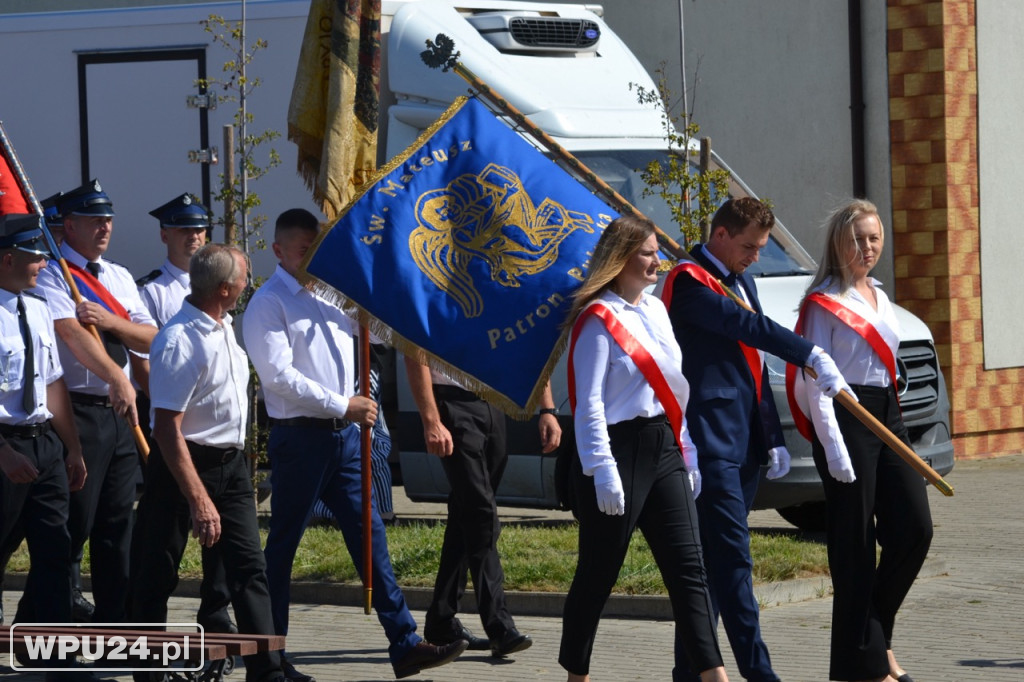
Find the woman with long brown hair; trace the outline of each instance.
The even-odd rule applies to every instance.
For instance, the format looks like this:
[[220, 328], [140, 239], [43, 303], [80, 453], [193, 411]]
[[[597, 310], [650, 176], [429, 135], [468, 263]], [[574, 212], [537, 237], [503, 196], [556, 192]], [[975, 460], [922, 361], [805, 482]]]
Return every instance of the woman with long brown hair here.
[[579, 520], [579, 549], [576, 573], [565, 603], [559, 663], [568, 671], [569, 682], [589, 681], [590, 660], [601, 611], [616, 581], [634, 530], [638, 527], [648, 541], [670, 595], [677, 626], [675, 680], [689, 677], [689, 670], [699, 671], [703, 682], [727, 680], [717, 640], [703, 562], [694, 502], [701, 486], [696, 451], [686, 429], [684, 417], [689, 387], [681, 371], [682, 357], [663, 303], [644, 291], [657, 281], [659, 260], [654, 226], [649, 221], [625, 216], [612, 221], [599, 240], [585, 280], [575, 296], [569, 322], [572, 326], [569, 368], [569, 385], [578, 452], [570, 472], [575, 514]]

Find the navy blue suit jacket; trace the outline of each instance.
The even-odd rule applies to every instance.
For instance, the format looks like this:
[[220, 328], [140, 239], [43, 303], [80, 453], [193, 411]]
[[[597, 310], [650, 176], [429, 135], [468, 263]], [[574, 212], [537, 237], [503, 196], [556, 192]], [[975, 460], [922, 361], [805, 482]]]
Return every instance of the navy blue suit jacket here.
[[[801, 367], [813, 348], [812, 344], [762, 314], [753, 277], [745, 274], [738, 275], [757, 314], [748, 311], [682, 272], [675, 277], [669, 313], [675, 335], [683, 353], [683, 370], [691, 389], [686, 414], [688, 428], [702, 461], [712, 458], [741, 463], [750, 455], [765, 464], [769, 448], [785, 445], [777, 410], [768, 381], [767, 369], [763, 367], [762, 399], [759, 406], [754, 381], [737, 341], [775, 355]], [[717, 278], [719, 270], [704, 256], [699, 246], [690, 250], [696, 261]]]

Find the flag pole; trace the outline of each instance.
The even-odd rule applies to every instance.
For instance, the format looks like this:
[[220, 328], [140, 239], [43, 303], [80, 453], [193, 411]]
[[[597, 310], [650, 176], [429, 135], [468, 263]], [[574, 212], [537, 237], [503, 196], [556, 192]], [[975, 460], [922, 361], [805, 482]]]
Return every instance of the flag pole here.
[[[452, 70], [538, 141], [596, 191], [618, 211], [653, 222], [599, 176], [534, 123], [512, 104], [502, 97], [458, 60], [460, 53], [454, 51], [454, 43], [451, 38], [439, 33], [435, 40], [426, 40], [427, 50], [421, 52], [421, 58], [429, 68], [441, 68], [445, 72]], [[657, 238], [663, 249], [676, 258], [692, 260], [688, 253], [681, 246], [659, 227], [655, 225]]]
[[[364, 613], [368, 616], [371, 612], [372, 600], [372, 569], [373, 565], [372, 550], [372, 517], [371, 450], [372, 428], [364, 424], [361, 427], [361, 469], [363, 548]], [[365, 325], [361, 325], [360, 332], [359, 360], [361, 395], [367, 398], [371, 398], [370, 373], [370, 351], [369, 330]]]
[[[40, 226], [45, 237], [51, 254], [58, 260], [63, 276], [70, 289], [72, 297], [76, 306], [82, 302], [82, 296], [75, 283], [68, 266], [46, 223], [43, 210], [35, 194], [31, 184], [12, 146], [1, 121], [0, 122], [0, 143], [5, 157], [22, 191], [31, 211], [39, 215], [40, 219]], [[133, 432], [137, 448], [144, 461], [148, 460], [149, 448], [145, 438], [138, 424], [133, 424]], [[93, 324], [83, 324], [84, 328], [89, 331], [99, 344], [103, 345], [99, 332]]]

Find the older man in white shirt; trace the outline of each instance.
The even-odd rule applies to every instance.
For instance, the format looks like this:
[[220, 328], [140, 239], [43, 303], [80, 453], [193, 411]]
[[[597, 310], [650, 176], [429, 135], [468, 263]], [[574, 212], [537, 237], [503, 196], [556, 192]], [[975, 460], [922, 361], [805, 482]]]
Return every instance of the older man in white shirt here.
[[[246, 354], [237, 344], [229, 313], [247, 282], [246, 256], [236, 248], [212, 243], [196, 254], [191, 263], [192, 294], [154, 340], [151, 356], [151, 394], [154, 447], [149, 460], [146, 491], [139, 505], [138, 570], [132, 581], [132, 617], [138, 622], [166, 622], [168, 599], [177, 585], [179, 565], [190, 531], [204, 548], [218, 547], [228, 575], [232, 603], [241, 633], [273, 634], [270, 602], [247, 458], [243, 452], [248, 412], [248, 364]], [[279, 652], [272, 651], [245, 656], [247, 682], [265, 682], [282, 679]], [[146, 673], [136, 673], [136, 680], [146, 680]]]

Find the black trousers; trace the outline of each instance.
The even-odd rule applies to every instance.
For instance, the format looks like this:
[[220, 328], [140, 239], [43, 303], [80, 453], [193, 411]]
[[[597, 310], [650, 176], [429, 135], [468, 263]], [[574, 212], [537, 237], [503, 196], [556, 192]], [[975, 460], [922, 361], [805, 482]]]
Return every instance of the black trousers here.
[[[815, 464], [824, 485], [828, 509], [828, 556], [834, 591], [831, 645], [830, 680], [860, 680], [884, 676], [890, 671], [886, 652], [891, 646], [895, 616], [925, 560], [933, 533], [925, 479], [837, 402], [835, 411], [857, 479], [852, 483], [839, 483], [829, 474], [823, 447], [816, 439], [812, 447]], [[862, 405], [903, 441], [909, 443], [895, 392], [891, 387], [852, 386]], [[876, 566], [876, 541], [882, 550]]]
[[69, 491], [62, 444], [54, 431], [30, 439], [6, 434], [5, 439], [16, 450], [30, 459], [40, 474], [31, 484], [14, 484], [6, 476], [0, 475], [0, 547], [23, 537], [27, 540], [31, 563], [24, 592], [25, 597], [19, 605], [17, 622], [68, 623], [71, 619], [70, 552], [71, 543], [67, 528]]
[[[240, 633], [274, 634], [270, 600], [258, 527], [254, 497], [247, 460], [243, 454], [238, 453], [225, 463], [198, 446], [188, 443], [198, 474], [220, 515], [222, 534], [215, 546], [226, 571], [227, 584]], [[146, 495], [140, 501], [140, 524], [136, 536], [138, 569], [131, 582], [132, 619], [137, 622], [166, 622], [168, 600], [178, 583], [178, 569], [191, 529], [190, 509], [158, 447], [153, 447], [149, 457]], [[273, 651], [244, 656], [247, 682], [263, 682], [280, 675], [280, 653]], [[146, 680], [144, 673], [137, 679]]]
[[133, 511], [136, 490], [135, 475], [138, 464], [138, 456], [131, 429], [109, 406], [79, 403], [73, 396], [72, 405], [88, 474], [83, 488], [71, 494], [68, 528], [71, 539], [71, 559], [80, 556], [86, 540], [90, 540], [92, 591], [95, 605], [94, 622], [103, 623], [124, 622], [127, 615], [127, 590]]
[[465, 590], [468, 571], [472, 578], [480, 617], [487, 636], [492, 639], [500, 638], [515, 624], [506, 606], [503, 584], [504, 574], [497, 549], [500, 527], [495, 494], [507, 464], [505, 416], [499, 410], [464, 389], [447, 386], [435, 386], [434, 391], [442, 422], [451, 433], [454, 447], [452, 456], [441, 459], [450, 487], [447, 521], [432, 601], [426, 615], [424, 633], [428, 640], [436, 632], [446, 633], [459, 610], [459, 603]]
[[636, 419], [608, 427], [611, 445], [625, 493], [625, 516], [608, 516], [598, 509], [593, 477], [585, 476], [576, 457], [570, 475], [576, 502], [575, 511], [579, 520], [579, 548], [577, 570], [565, 602], [559, 662], [569, 673], [587, 675], [601, 611], [617, 579], [634, 530], [639, 527], [651, 549], [669, 593], [676, 625], [676, 652], [684, 652], [686, 660], [676, 658], [673, 679], [684, 679], [688, 667], [701, 672], [722, 665], [707, 585], [694, 500], [684, 470], [682, 458], [668, 422], [664, 418]]
[[[199, 590], [200, 600], [196, 620], [207, 632], [222, 633], [230, 632], [232, 623], [229, 611], [231, 596], [227, 588], [225, 572], [218, 545], [209, 548], [201, 547], [202, 577]], [[134, 575], [137, 571], [139, 548], [138, 528], [145, 525], [143, 517], [147, 512], [148, 505], [142, 504], [141, 498], [137, 507], [131, 545], [130, 574]], [[140, 417], [140, 426], [152, 451], [155, 446], [148, 423], [149, 400], [141, 391], [136, 398]], [[145, 465], [142, 470], [144, 482], [143, 495], [147, 484], [148, 472]], [[143, 412], [147, 415], [145, 427], [142, 423]], [[131, 609], [130, 602], [128, 608], [129, 613]]]

